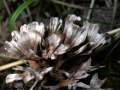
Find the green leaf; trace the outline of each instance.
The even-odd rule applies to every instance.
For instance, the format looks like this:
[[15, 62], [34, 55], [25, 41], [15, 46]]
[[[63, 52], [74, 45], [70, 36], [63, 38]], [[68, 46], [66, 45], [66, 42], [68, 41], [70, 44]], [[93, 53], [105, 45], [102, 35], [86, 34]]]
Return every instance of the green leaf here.
[[34, 0], [25, 0], [24, 3], [21, 4], [16, 10], [9, 18], [8, 25], [8, 31], [11, 32], [12, 31], [15, 24], [15, 22], [18, 17], [24, 10], [24, 9], [28, 8], [29, 5], [33, 3], [33, 1], [36, 1]]

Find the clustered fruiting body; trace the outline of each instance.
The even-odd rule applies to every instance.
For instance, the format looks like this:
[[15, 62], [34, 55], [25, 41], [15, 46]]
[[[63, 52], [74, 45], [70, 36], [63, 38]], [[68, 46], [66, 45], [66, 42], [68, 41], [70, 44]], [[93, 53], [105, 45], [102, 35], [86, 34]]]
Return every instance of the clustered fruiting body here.
[[[25, 67], [21, 66], [15, 68], [16, 71], [22, 71], [22, 73], [9, 74], [6, 78], [6, 83], [12, 83], [15, 81], [19, 81], [23, 80], [26, 84], [33, 80], [36, 81], [37, 79], [39, 83], [40, 82], [39, 86], [42, 88], [53, 88], [54, 86], [57, 88], [64, 87], [68, 87], [68, 89], [72, 89], [77, 87], [84, 88], [87, 90], [98, 90], [104, 82], [106, 80], [99, 80], [97, 74], [96, 74], [91, 78], [90, 85], [84, 84], [86, 83], [81, 82], [81, 79], [87, 78], [89, 76], [89, 72], [90, 72], [97, 69], [97, 67], [93, 66], [91, 66], [91, 60], [92, 60], [90, 55], [94, 49], [101, 45], [102, 45], [106, 44], [105, 35], [101, 34], [98, 33], [99, 27], [97, 24], [92, 24], [88, 22], [84, 22], [83, 26], [80, 27], [79, 25], [75, 24], [76, 20], [78, 23], [81, 19], [81, 18], [75, 15], [69, 15], [66, 19], [64, 24], [62, 20], [56, 17], [52, 17], [47, 24], [35, 22], [29, 23], [31, 24], [21, 26], [20, 31], [13, 31], [12, 34], [12, 40], [10, 41], [6, 41], [5, 44], [5, 48], [7, 52], [6, 54], [13, 57], [20, 58], [28, 60], [29, 65]], [[55, 85], [51, 85], [52, 82], [53, 84], [53, 81], [57, 81]], [[48, 85], [45, 84], [47, 83]]]

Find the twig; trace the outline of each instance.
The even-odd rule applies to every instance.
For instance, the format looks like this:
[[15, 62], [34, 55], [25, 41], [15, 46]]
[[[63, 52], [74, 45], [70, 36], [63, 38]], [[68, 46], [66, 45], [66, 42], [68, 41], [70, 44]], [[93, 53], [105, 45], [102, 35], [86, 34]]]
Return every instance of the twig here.
[[110, 8], [112, 4], [112, 1], [110, 0], [105, 0], [106, 6]]
[[95, 0], [91, 0], [90, 8], [92, 9], [89, 9], [87, 17], [87, 20], [89, 20], [93, 10], [93, 5], [94, 7]]
[[24, 60], [18, 60], [20, 61], [16, 61], [5, 65], [0, 66], [0, 71], [2, 71], [10, 68], [16, 66], [24, 64], [28, 61]]
[[34, 83], [30, 89], [28, 90], [34, 90], [34, 89], [37, 84], [39, 80], [40, 79], [36, 79]]
[[[100, 9], [98, 8], [94, 7], [96, 8], [91, 8], [78, 5], [74, 4], [67, 3], [60, 0], [48, 0], [50, 1], [56, 4], [57, 4], [68, 7], [77, 9], [81, 10], [92, 9]], [[101, 10], [106, 10], [106, 8], [101, 8]], [[109, 8], [107, 8], [107, 10], [112, 10]]]
[[7, 0], [3, 0], [4, 5], [9, 16], [11, 13], [11, 12], [6, 1]]
[[120, 32], [120, 28], [118, 28], [107, 32], [107, 34], [111, 35], [116, 34]]
[[63, 5], [69, 7], [79, 9], [85, 9], [83, 7], [73, 4], [71, 4], [57, 0], [49, 0], [54, 3]]
[[106, 33], [109, 35], [110, 35], [116, 40], [120, 39], [120, 28], [116, 29], [115, 29]]
[[115, 16], [116, 16], [117, 6], [117, 2], [119, 1], [115, 0], [114, 0], [114, 4], [113, 11], [112, 20], [112, 24], [114, 24]]

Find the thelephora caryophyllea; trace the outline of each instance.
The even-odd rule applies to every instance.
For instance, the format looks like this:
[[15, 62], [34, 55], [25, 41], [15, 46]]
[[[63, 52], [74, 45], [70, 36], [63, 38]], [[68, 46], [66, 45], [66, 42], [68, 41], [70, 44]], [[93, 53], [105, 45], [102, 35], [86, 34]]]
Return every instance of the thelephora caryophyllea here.
[[[74, 23], [77, 21], [80, 22], [81, 20], [82, 19], [78, 16], [74, 15], [68, 15], [64, 23], [62, 19], [55, 17], [50, 18], [49, 23], [47, 24], [42, 23], [44, 22], [33, 22], [29, 24], [24, 24], [24, 25], [20, 27], [20, 31], [13, 31], [11, 35], [12, 35], [12, 40], [10, 41], [6, 41], [5, 44], [6, 53], [8, 56], [25, 59], [28, 60], [29, 65], [25, 67], [21, 66], [15, 68], [16, 71], [20, 71], [23, 73], [19, 73], [9, 74], [6, 78], [6, 83], [12, 83], [16, 81], [22, 81], [26, 84], [33, 80], [34, 81], [38, 80], [39, 84], [39, 88], [52, 88], [55, 86], [55, 88], [68, 87], [68, 89], [72, 89], [78, 87], [83, 88], [87, 90], [97, 90], [101, 87], [105, 80], [102, 80], [98, 79], [98, 74], [93, 75], [93, 77], [92, 77], [89, 85], [88, 85], [84, 83], [80, 80], [86, 78], [91, 75], [88, 73], [100, 68], [95, 66], [91, 66], [91, 54], [94, 49], [101, 45], [104, 45], [107, 41], [104, 34], [100, 34], [98, 33], [99, 27], [97, 24], [93, 24], [88, 22], [84, 22], [82, 27]], [[56, 82], [56, 84], [52, 86], [52, 81]]]

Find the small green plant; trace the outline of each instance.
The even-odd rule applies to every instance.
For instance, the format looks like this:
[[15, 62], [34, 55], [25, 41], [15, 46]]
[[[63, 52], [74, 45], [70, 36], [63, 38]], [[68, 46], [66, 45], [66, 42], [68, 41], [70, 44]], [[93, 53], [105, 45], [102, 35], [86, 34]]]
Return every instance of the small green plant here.
[[22, 12], [27, 8], [30, 6], [28, 5], [30, 5], [35, 1], [33, 0], [26, 0], [16, 9], [15, 13], [14, 11], [13, 13], [9, 18], [8, 27], [8, 31], [11, 32], [12, 31], [15, 24], [16, 19], [17, 19]]

